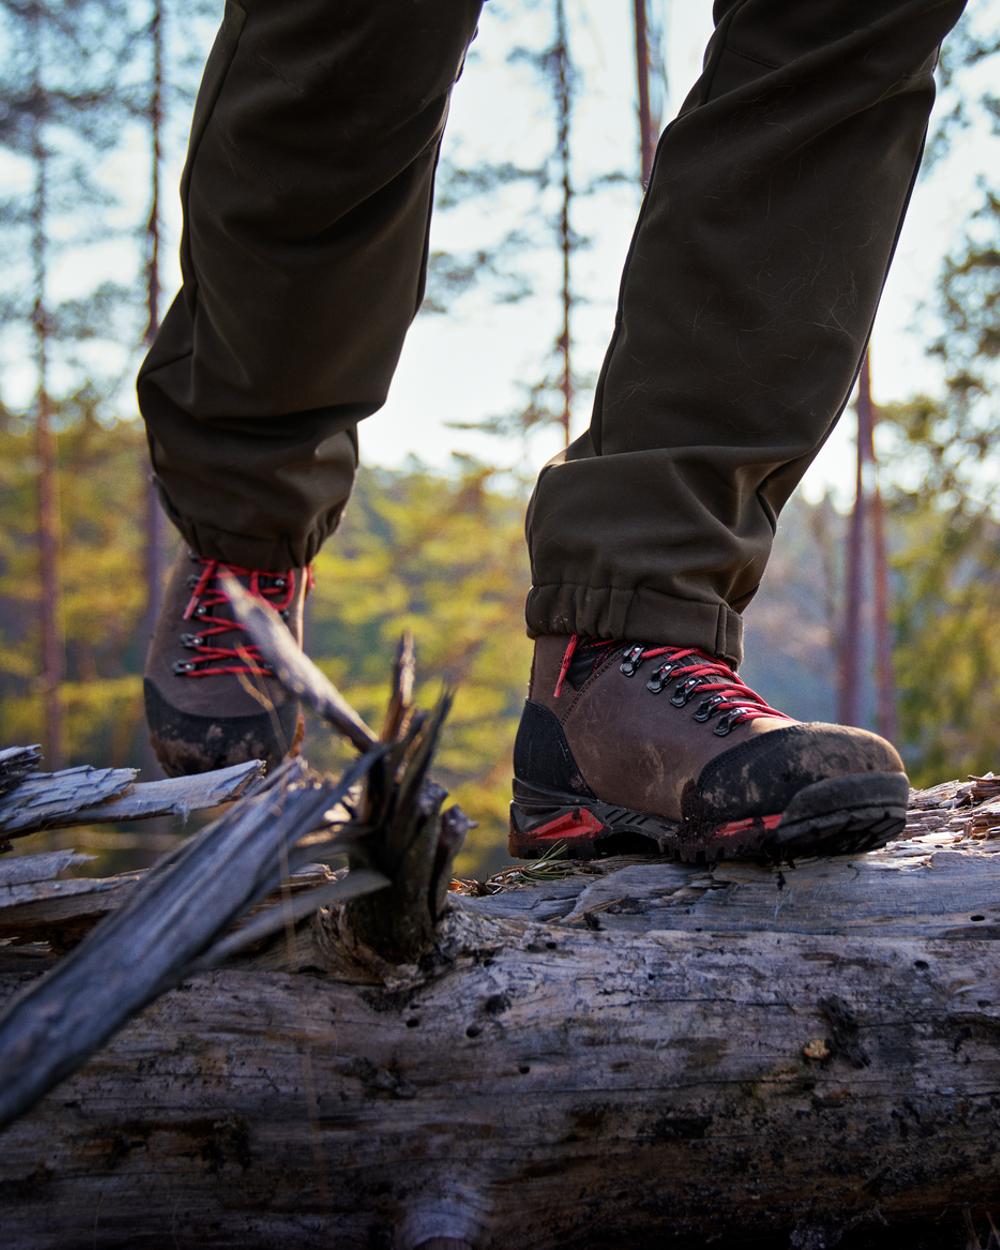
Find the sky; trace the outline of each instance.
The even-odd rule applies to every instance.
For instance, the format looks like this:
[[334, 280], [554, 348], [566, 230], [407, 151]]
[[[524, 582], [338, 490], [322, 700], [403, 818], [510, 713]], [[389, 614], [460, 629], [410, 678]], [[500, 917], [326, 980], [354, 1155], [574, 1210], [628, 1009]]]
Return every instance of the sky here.
[[[561, 446], [555, 430], [535, 436], [528, 445], [503, 443], [480, 433], [452, 428], [516, 408], [521, 388], [535, 381], [559, 327], [557, 260], [535, 192], [521, 187], [435, 215], [431, 248], [468, 249], [491, 245], [507, 228], [518, 227], [548, 247], [528, 247], [516, 261], [535, 288], [533, 297], [515, 304], [498, 303], [487, 284], [457, 302], [449, 317], [422, 312], [411, 329], [385, 409], [361, 425], [362, 457], [370, 463], [402, 465], [413, 455], [433, 466], [447, 467], [457, 451], [529, 470], [539, 466]], [[576, 260], [576, 286], [584, 299], [574, 313], [576, 368], [595, 377], [611, 328], [621, 269], [640, 200], [630, 0], [567, 0], [580, 79], [573, 124], [574, 178], [578, 186], [616, 170], [628, 181], [577, 201], [574, 229], [590, 240]], [[976, 176], [997, 158], [984, 126], [967, 133], [917, 187], [872, 337], [875, 400], [888, 401], [938, 387], [938, 369], [925, 353], [934, 328], [930, 302], [942, 257], [956, 242], [976, 195]], [[525, 0], [504, 5], [514, 18], [503, 21], [496, 0], [485, 6], [478, 39], [454, 94], [443, 159], [457, 165], [508, 160], [525, 166], [540, 162], [552, 146], [552, 111], [529, 67], [507, 62], [514, 42], [541, 47], [550, 35], [551, 5]], [[662, 121], [666, 124], [696, 78], [711, 27], [711, 0], [652, 0], [651, 9], [662, 25], [668, 95]], [[121, 237], [96, 247], [57, 254], [53, 291], [58, 296], [80, 294], [103, 278], [132, 280], [137, 259], [132, 245]], [[106, 210], [106, 220], [123, 225], [144, 219], [148, 167], [145, 137], [136, 129], [102, 171], [120, 203]], [[803, 490], [814, 499], [828, 490], [845, 502], [853, 479], [851, 422], [843, 421], [809, 472]], [[176, 244], [181, 223], [176, 188], [182, 162], [186, 119], [181, 116], [167, 154], [165, 210], [168, 242], [163, 279], [168, 292], [177, 286]], [[29, 402], [31, 371], [14, 362], [5, 375], [7, 402]], [[196, 57], [208, 49], [211, 25], [195, 22], [174, 33]], [[139, 358], [132, 343], [118, 347], [94, 345], [129, 379]], [[575, 401], [574, 434], [588, 424], [591, 392], [583, 386]], [[3, 174], [11, 192], [26, 184], [28, 170], [8, 165]], [[989, 21], [1000, 12], [1000, 0], [978, 0], [978, 18]], [[134, 411], [130, 385], [125, 385], [122, 407]], [[541, 208], [556, 208], [553, 189]]]

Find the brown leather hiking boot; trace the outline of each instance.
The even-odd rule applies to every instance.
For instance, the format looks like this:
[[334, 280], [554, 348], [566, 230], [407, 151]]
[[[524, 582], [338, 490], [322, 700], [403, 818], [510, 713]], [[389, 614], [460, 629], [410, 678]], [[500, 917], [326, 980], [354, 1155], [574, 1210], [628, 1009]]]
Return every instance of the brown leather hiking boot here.
[[250, 592], [278, 610], [301, 646], [304, 599], [312, 579], [309, 570], [295, 569], [282, 572], [254, 571], [189, 554], [182, 554], [173, 567], [147, 658], [144, 685], [146, 715], [152, 746], [165, 772], [172, 776], [202, 772], [253, 759], [263, 759], [271, 767], [298, 749], [305, 727], [297, 702], [288, 696], [236, 621], [218, 578], [223, 569], [234, 575]]
[[748, 858], [774, 861], [864, 851], [883, 845], [903, 829], [909, 788], [900, 757], [890, 743], [867, 731], [827, 724], [803, 724], [770, 707], [723, 662], [693, 648], [636, 645], [552, 636], [537, 638], [530, 690], [515, 743], [509, 852], [518, 857], [536, 857], [564, 842], [568, 855], [581, 858], [653, 849], [689, 861]]

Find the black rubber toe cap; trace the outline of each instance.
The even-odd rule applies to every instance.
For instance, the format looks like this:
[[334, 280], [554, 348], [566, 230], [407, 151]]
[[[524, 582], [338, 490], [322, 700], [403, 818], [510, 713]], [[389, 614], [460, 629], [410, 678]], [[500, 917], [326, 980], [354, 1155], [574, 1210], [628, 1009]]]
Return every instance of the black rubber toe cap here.
[[683, 797], [685, 819], [728, 821], [783, 812], [795, 795], [810, 785], [830, 778], [856, 776], [869, 773], [904, 774], [903, 762], [891, 744], [876, 735], [860, 729], [824, 724], [798, 724], [756, 735], [711, 760]]
[[209, 771], [254, 759], [265, 761], [270, 770], [297, 747], [300, 736], [298, 704], [289, 700], [278, 708], [255, 715], [229, 718], [192, 715], [173, 706], [161, 694], [153, 682], [146, 678], [144, 682], [145, 709], [151, 744], [161, 765], [168, 776], [187, 775]]

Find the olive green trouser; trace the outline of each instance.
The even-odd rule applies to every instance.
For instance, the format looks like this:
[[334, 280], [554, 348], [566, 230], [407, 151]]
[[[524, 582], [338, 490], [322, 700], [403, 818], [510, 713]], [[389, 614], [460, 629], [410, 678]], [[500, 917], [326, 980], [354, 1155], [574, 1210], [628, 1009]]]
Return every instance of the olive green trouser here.
[[[701, 647], [739, 662], [743, 611], [762, 579], [779, 511], [836, 422], [856, 376], [917, 169], [934, 92], [932, 73], [937, 47], [963, 11], [963, 0], [716, 0], [716, 28], [701, 77], [661, 142], [625, 268], [612, 341], [601, 373], [591, 428], [541, 473], [527, 518], [533, 582], [526, 609], [529, 633], [571, 633]], [[434, 172], [451, 89], [478, 21], [481, 0], [231, 0], [199, 94], [184, 180], [183, 286], [139, 375], [139, 397], [165, 507], [190, 545], [201, 554], [267, 570], [308, 563], [336, 525], [349, 494], [357, 460], [356, 424], [383, 404], [409, 323], [422, 297]]]

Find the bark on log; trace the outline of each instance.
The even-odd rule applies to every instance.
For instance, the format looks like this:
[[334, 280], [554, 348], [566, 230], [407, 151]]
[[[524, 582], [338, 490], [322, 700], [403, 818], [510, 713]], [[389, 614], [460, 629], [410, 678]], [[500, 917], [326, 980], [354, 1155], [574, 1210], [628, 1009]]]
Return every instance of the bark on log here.
[[[1000, 841], [981, 835], [995, 817], [955, 790], [944, 806], [913, 808], [914, 837], [875, 855], [783, 869], [724, 864], [713, 870], [631, 859], [505, 875], [501, 893], [453, 897], [432, 955], [387, 977], [384, 965], [357, 960], [340, 940], [345, 911], [321, 912], [253, 958], [189, 980], [153, 1005], [78, 1073], [0, 1136], [0, 1176], [5, 1244], [28, 1250], [86, 1246], [362, 1246], [599, 1247], [724, 1244], [823, 1245], [965, 1245], [964, 1213], [1000, 1208], [997, 1144], [1000, 1134]], [[38, 976], [38, 948], [0, 961], [0, 996]]]

